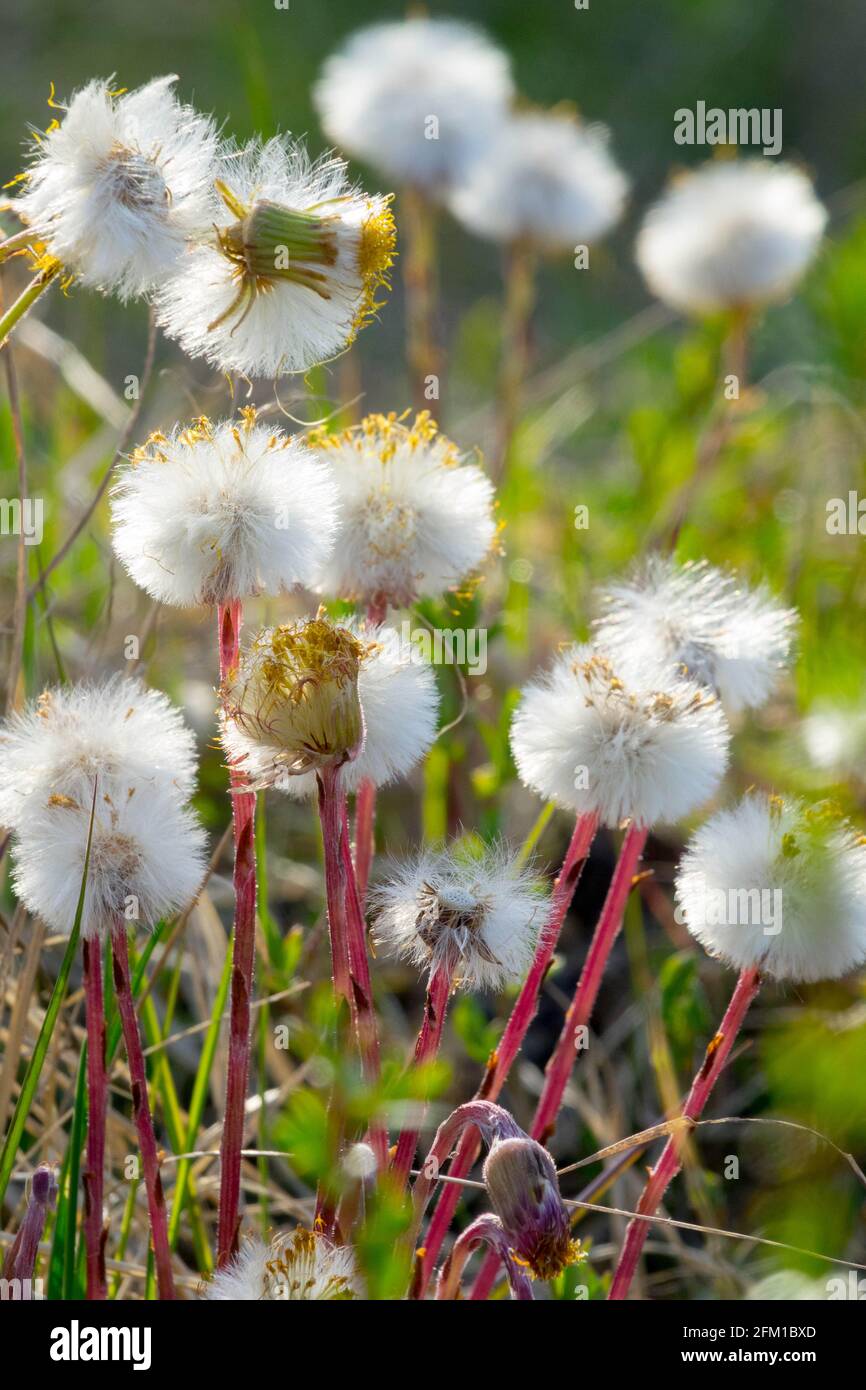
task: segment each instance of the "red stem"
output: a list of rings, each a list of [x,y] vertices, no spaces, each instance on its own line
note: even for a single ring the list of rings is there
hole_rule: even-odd
[[[224,1124],[221,1148],[217,1268],[222,1267],[238,1251],[240,1219],[239,1213],[243,1146],[249,1073],[251,1004],[255,961],[256,888],[255,831],[255,794],[241,790],[246,784],[243,774],[230,767],[234,845],[233,883],[235,896],[229,1037]],[[219,607],[219,654],[221,683],[238,666],[242,603],[235,601]]]
[[[748,1010],[760,987],[761,981],[758,970],[751,968],[741,972],[719,1030],[708,1046],[702,1066],[695,1077],[681,1113],[688,1120],[695,1121],[699,1119],[723,1068]],[[655,1215],[669,1184],[680,1170],[684,1145],[687,1141],[690,1125],[669,1137],[658,1162],[651,1172],[636,1210],[641,1216],[648,1217]],[[632,1219],[628,1227],[624,1244],[608,1296],[609,1300],[618,1301],[626,1299],[651,1222],[647,1220]]]
[[[365,1080],[370,1085],[378,1080],[380,1072],[379,1043],[367,947],[366,929],[359,884],[353,867],[349,842],[347,805],[344,794],[342,800],[341,852],[347,888],[346,898],[349,965],[359,1047]],[[379,1126],[372,1129],[369,1137],[381,1172],[387,1164],[388,1150],[388,1132]]]
[[[349,935],[347,905],[347,881],[346,866],[341,844],[343,829],[343,809],[339,770],[333,766],[326,766],[319,771],[317,777],[320,821],[322,829],[327,913],[331,948],[333,981],[336,993],[347,1002],[353,1021],[356,1015],[349,962]]]
[[[414,1065],[418,1066],[433,1061],[439,1050],[453,977],[451,970],[440,968],[434,969],[429,981],[425,1000],[424,1013],[414,1052]],[[392,1166],[392,1171],[398,1183],[404,1185],[408,1177],[421,1129],[405,1130],[400,1133]]]
[[[364,904],[374,849],[374,833],[376,794],[375,784],[368,778],[362,781],[357,792],[355,804],[355,873],[360,902]]]
[[[554,885],[547,921],[539,939],[532,965],[512,1010],[498,1048],[490,1057],[485,1075],[476,1093],[476,1099],[495,1100],[499,1095],[536,1013],[539,994],[597,829],[597,818],[591,814],[578,817],[559,875]],[[430,1280],[439,1252],[462,1194],[460,1183],[454,1182],[443,1185],[425,1240],[425,1253],[418,1294],[422,1298]],[[473,1166],[480,1148],[480,1139],[473,1129],[463,1134],[448,1175],[455,1178],[465,1177]]]
[[[105,1232],[103,1228],[103,1202],[106,1137],[107,1081],[105,1061],[105,1022],[101,948],[99,937],[83,939],[83,947],[87,1048],[88,1121],[85,1169],[83,1179],[85,1209],[83,1221],[86,1256],[86,1296],[88,1300],[104,1300],[107,1295],[105,1263]]]
[[[498,1262],[502,1262],[508,1277],[512,1298],[519,1301],[533,1301],[532,1282],[525,1268],[518,1264],[511,1253],[509,1242],[498,1218],[490,1212],[480,1216],[458,1236],[450,1253],[442,1268],[438,1281],[436,1295],[437,1300],[456,1299],[460,1297],[460,1283],[462,1272],[473,1251],[481,1244],[487,1244],[490,1248],[490,1255]]]
[[[627,901],[648,834],[648,828],[631,824],[626,832],[608,891],[571,1004],[565,1018],[559,1039],[546,1067],[544,1085],[537,1105],[530,1132],[531,1137],[544,1145],[553,1132],[566,1087],[577,1057],[578,1030],[587,1025],[592,1014],[605,968],[621,926]],[[472,1291],[473,1300],[486,1298],[495,1279],[499,1260],[491,1254],[485,1259]]]
[[[127,938],[125,924],[120,922],[111,933],[114,985],[126,1048],[130,1074],[134,1117],[137,1129],[147,1196],[159,1296],[163,1301],[176,1298],[172,1271],[165,1202],[159,1168],[159,1159],[149,1101],[145,1063],[132,990]]]

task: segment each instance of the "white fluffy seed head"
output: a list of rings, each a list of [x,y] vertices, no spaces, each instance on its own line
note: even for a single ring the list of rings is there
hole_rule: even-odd
[[[351,1247],[333,1245],[325,1236],[298,1227],[294,1232],[267,1245],[257,1237],[246,1240],[239,1252],[223,1269],[216,1272],[206,1287],[203,1298],[213,1301],[310,1301],[314,1300],[347,1301],[364,1297]]]
[[[476,155],[484,149],[506,112],[514,91],[508,57],[475,27],[458,20],[418,18],[374,25],[356,32],[326,63],[312,95],[327,135],[338,147],[378,168],[395,181],[437,191],[455,180]]]
[[[676,180],[646,216],[636,244],[636,260],[651,290],[662,300],[687,313],[698,314],[728,309],[747,309],[784,298],[792,290],[815,255],[828,218],[806,175],[791,165],[759,158],[743,160],[714,160]]]
[[[229,672],[222,686],[221,738],[229,760],[256,789],[274,785],[284,787],[290,779],[328,767],[343,767],[360,754],[364,739],[364,721],[358,693],[359,671],[366,647],[347,626],[335,624],[321,615],[259,632],[242,655],[238,669]]]
[[[182,802],[192,794],[196,776],[195,736],[163,693],[145,687],[139,680],[115,675],[101,683],[70,686],[47,690],[23,712],[11,715],[0,727],[0,824],[17,831],[35,814],[43,814],[51,797],[67,798],[89,807],[96,778],[101,792],[132,783],[145,789],[166,790]]]
[[[172,271],[189,242],[207,234],[211,223],[217,137],[214,122],[177,101],[172,91],[176,77],[163,77],[127,94],[114,93],[107,81],[95,80],[73,95],[60,123],[38,138],[24,191],[14,206],[55,257],[86,285],[127,298],[149,292]]]
[[[678,820],[714,794],[726,767],[730,733],[717,699],[692,682],[672,681],[663,686],[625,684],[608,658],[586,645],[562,653],[545,676],[526,687],[511,726],[511,748],[522,781],[538,794],[578,813],[595,813],[603,824],[614,827],[626,820],[645,826]]]
[[[763,585],[749,589],[731,574],[702,562],[679,565],[672,560],[653,556],[628,580],[609,584],[601,593],[602,617],[594,624],[594,639],[627,678],[664,681],[679,673],[716,691],[730,712],[764,705],[789,660],[797,623],[796,611],[784,608]]]
[[[704,949],[740,970],[753,967],[779,980],[810,982],[840,977],[866,960],[866,838],[855,833],[833,808],[824,804],[811,808],[798,801],[750,793],[735,808],[716,813],[693,835],[682,858],[676,884],[678,914]]]
[[[405,424],[393,414],[368,416],[357,426],[335,435],[316,430],[308,440],[330,467],[338,492],[338,529],[333,552],[321,578],[320,593],[367,605],[404,606],[423,596],[437,596],[458,586],[476,571],[493,548],[497,532],[492,484],[476,464],[465,462],[456,445],[440,433],[427,411]]]
[[[204,872],[205,834],[196,817],[165,787],[115,783],[110,791],[98,790],[93,816],[93,831],[81,926],[83,937],[101,936],[123,922],[149,927],[187,905],[198,891]],[[32,814],[18,834],[13,850],[13,888],[24,905],[56,931],[67,933],[72,929],[84,869],[93,802],[92,795],[83,800],[55,796],[42,811]]]
[[[342,625],[358,639],[362,647],[357,689],[364,721],[364,744],[357,756],[342,769],[341,782],[347,791],[354,792],[367,779],[378,788],[408,776],[426,755],[436,736],[439,696],[433,667],[421,657],[416,646],[392,627],[349,618]],[[313,772],[276,781],[281,789],[298,798],[316,795],[316,776]],[[258,779],[271,780],[267,755],[256,760],[254,776]]]
[[[159,432],[148,439],[121,474],[112,494],[113,547],[132,579],[156,600],[180,606],[214,605],[265,593],[273,596],[300,585],[312,588],[332,547],[336,524],[336,489],[326,469],[299,439],[285,435],[280,429],[255,423],[255,409],[247,408],[238,420],[213,423],[202,417],[186,428],[176,427],[169,437]]]
[[[571,115],[560,111],[515,113],[500,124],[490,144],[476,160],[452,195],[450,206],[457,218],[476,234],[503,243],[526,242],[545,251],[558,252],[598,240],[616,223],[622,212],[629,184],[609,153],[608,133],[603,127],[582,125]]]
[[[546,897],[540,884],[506,847],[497,845],[475,856],[445,852],[425,852],[418,858],[397,867],[389,879],[370,890],[374,916],[373,934],[377,947],[432,974],[441,969],[453,976],[456,983],[470,990],[499,989],[523,978],[530,965],[546,911]]]
[[[229,149],[220,160],[217,183],[222,202],[214,208],[215,232],[208,244],[191,249],[156,296],[158,322],[189,356],[202,356],[219,370],[257,377],[304,371],[341,353],[379,310],[378,291],[387,289],[397,236],[387,197],[366,194],[347,180],[345,162],[331,155],[312,162],[304,147],[285,136],[254,142],[242,149]]]
[[[822,699],[814,704],[803,719],[800,732],[808,757],[815,767],[840,780],[851,777],[866,778],[866,709],[862,703],[835,704]]]

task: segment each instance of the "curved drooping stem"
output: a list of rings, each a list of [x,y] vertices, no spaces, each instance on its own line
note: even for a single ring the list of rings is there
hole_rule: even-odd
[[[509,1281],[512,1299],[520,1301],[533,1301],[532,1282],[525,1269],[514,1259],[507,1236],[498,1217],[491,1213],[484,1213],[469,1225],[458,1237],[440,1272],[436,1293],[436,1300],[452,1300],[460,1297],[460,1283],[463,1270],[473,1251],[481,1244],[490,1246],[490,1256],[503,1264]]]
[[[238,1249],[241,1172],[249,1071],[251,1006],[255,960],[256,887],[255,830],[255,794],[247,790],[243,774],[230,767],[234,845],[233,875],[235,910],[233,935],[229,1038],[224,1124],[221,1146],[217,1267],[222,1267]],[[238,665],[242,606],[239,600],[219,607],[218,618],[220,681],[224,681]]]
[[[553,1131],[566,1088],[580,1048],[580,1043],[593,1011],[606,965],[622,924],[625,908],[648,834],[648,828],[632,824],[626,832],[608,891],[571,1004],[566,1015],[559,1039],[546,1067],[544,1083],[530,1129],[530,1136],[545,1145]],[[494,1256],[489,1256],[484,1262],[473,1289],[473,1299],[484,1299],[494,1283],[497,1265]]]
[[[115,924],[111,934],[114,985],[130,1073],[134,1119],[137,1129],[148,1204],[159,1299],[170,1300],[175,1297],[165,1202],[159,1168],[159,1159],[148,1095],[146,1070],[133,994],[125,922]]]
[[[687,1120],[695,1121],[699,1119],[726,1062],[749,1007],[760,989],[761,979],[757,969],[751,968],[741,972],[719,1029],[707,1048],[702,1066],[695,1077],[681,1113]],[[684,1145],[688,1140],[690,1126],[684,1126],[682,1130],[671,1135],[667,1141],[658,1162],[652,1170],[636,1210],[641,1217],[649,1217],[655,1214],[671,1181],[680,1170]],[[614,1301],[624,1300],[627,1296],[649,1229],[649,1221],[635,1219],[630,1222],[608,1298]]]
[[[107,1294],[104,1247],[103,1213],[104,1174],[106,1139],[107,1084],[105,1056],[106,1025],[105,1021],[101,947],[99,937],[95,936],[83,940],[83,959],[87,1044],[88,1121],[86,1151],[86,1163],[83,1180],[85,1206],[83,1224],[86,1259],[86,1295],[88,1300],[104,1300]]]
[[[433,969],[428,984],[422,1022],[416,1043],[413,1062],[414,1066],[421,1066],[435,1059],[440,1046],[448,1002],[453,983],[453,973],[449,968],[440,966]],[[401,1186],[406,1182],[411,1167],[420,1133],[420,1128],[400,1132],[392,1168],[392,1172]]]
[[[536,1013],[540,991],[551,962],[564,922],[597,829],[597,818],[593,815],[578,816],[552,895],[546,923],[540,935],[532,965],[516,1000],[498,1047],[489,1060],[485,1075],[476,1094],[477,1101],[494,1101],[500,1093]],[[444,1184],[426,1236],[418,1296],[423,1296],[433,1272],[438,1254],[461,1196],[461,1185],[457,1181]],[[479,1149],[479,1136],[471,1129],[462,1136],[448,1175],[456,1179],[466,1177],[476,1160]]]

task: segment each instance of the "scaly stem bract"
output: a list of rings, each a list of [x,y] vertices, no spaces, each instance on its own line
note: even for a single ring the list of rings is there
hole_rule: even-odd
[[[757,969],[749,968],[741,972],[718,1032],[708,1045],[703,1063],[695,1077],[681,1113],[687,1120],[694,1121],[700,1118],[718,1078],[726,1063],[745,1016],[760,987],[761,979]],[[683,1147],[688,1139],[689,1125],[669,1137],[657,1165],[652,1170],[636,1209],[641,1216],[647,1217],[655,1214],[670,1183],[680,1169]],[[628,1226],[625,1240],[608,1298],[614,1301],[624,1300],[627,1296],[650,1225],[647,1220],[632,1220]]]
[[[132,1092],[133,1112],[138,1136],[148,1204],[159,1297],[163,1300],[175,1299],[165,1202],[159,1168],[159,1159],[148,1095],[146,1070],[132,988],[125,923],[119,922],[111,932],[111,941],[115,991],[129,1067]]]
[[[533,962],[510,1015],[498,1047],[489,1060],[486,1073],[476,1094],[478,1100],[495,1100],[499,1095],[535,1015],[540,991],[558,941],[564,921],[597,829],[597,818],[592,815],[578,816],[552,895],[547,919],[537,945]],[[419,1296],[423,1296],[433,1272],[438,1254],[461,1196],[460,1183],[456,1182],[444,1184],[426,1236]],[[468,1131],[462,1137],[448,1174],[456,1179],[466,1177],[475,1162],[479,1149],[479,1140],[474,1131]]]
[[[107,1081],[105,1053],[106,1033],[101,947],[98,936],[83,941],[87,1052],[88,1119],[85,1170],[83,1175],[84,1197],[84,1214],[83,1223],[86,1254],[86,1283],[88,1300],[104,1300],[107,1294],[105,1267],[103,1219],[103,1200],[106,1135]]]
[[[422,1023],[415,1046],[413,1065],[417,1067],[433,1061],[437,1055],[441,1041],[447,1006],[453,983],[453,974],[448,968],[438,967],[433,970],[428,983]],[[401,1186],[406,1182],[412,1163],[419,1136],[420,1129],[402,1131],[399,1136],[396,1153],[392,1165],[392,1172]]]
[[[251,1005],[255,959],[256,891],[255,820],[256,794],[245,790],[246,783],[242,773],[230,768],[234,840],[234,869],[235,918],[233,931],[229,1047],[224,1125],[221,1147],[221,1167],[217,1267],[222,1267],[238,1249],[240,1189],[245,1116],[249,1073]],[[221,683],[238,664],[242,607],[239,600],[219,607],[219,654]]]

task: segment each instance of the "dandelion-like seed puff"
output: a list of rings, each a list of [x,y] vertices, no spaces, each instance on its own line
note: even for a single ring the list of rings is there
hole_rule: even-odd
[[[395,414],[367,416],[359,425],[336,435],[317,430],[309,436],[309,443],[329,465],[338,493],[338,527],[333,550],[320,582],[320,592],[375,607],[404,606],[423,596],[437,596],[458,586],[480,566],[493,547],[497,533],[491,482],[476,463],[466,462],[455,444],[440,432],[427,411],[410,420],[398,419]]]
[[[192,248],[174,276],[162,286],[156,300],[158,321],[191,357],[202,357],[221,370],[257,377],[304,371],[343,352],[381,307],[377,296],[388,287],[390,270],[396,251],[396,232],[387,196],[368,195],[348,181],[344,161],[329,155],[312,162],[303,146],[284,136],[223,152],[215,181],[220,203],[215,213],[216,232],[208,244]]]
[[[172,90],[176,77],[161,77],[132,92],[114,91],[106,80],[94,80],[74,94],[60,119],[36,140],[23,191],[13,206],[54,258],[86,285],[127,299],[150,292],[170,274],[189,244],[210,233],[213,210],[213,186],[218,145],[215,123],[177,100]]]
[[[682,858],[676,881],[676,898],[687,927],[708,952],[740,970],[756,967],[761,973],[781,980],[809,982],[840,977],[866,961],[866,838],[854,831],[835,809],[826,803],[811,807],[798,800],[750,793],[739,803],[712,816],[692,837]]]
[[[601,594],[602,615],[594,625],[594,637],[599,647],[609,654],[620,672],[636,679],[668,680],[678,673],[717,692],[724,706],[732,712],[765,704],[789,659],[798,620],[797,611],[784,608],[763,585],[749,589],[732,574],[702,562],[681,564],[654,556],[629,579],[608,585]]]
[[[229,1263],[216,1273],[202,1296],[209,1301],[355,1301],[363,1296],[353,1252],[350,1247],[336,1245],[323,1235],[299,1227],[289,1236],[278,1237],[269,1246],[258,1238],[248,1239]]]
[[[647,214],[636,243],[636,260],[651,290],[664,301],[689,314],[751,309],[788,296],[815,256],[827,222],[827,214],[806,174],[790,164],[760,158],[739,160],[714,160],[675,180]]]
[[[256,421],[256,410],[246,407],[237,419],[213,423],[203,417],[169,434],[155,433],[133,455],[130,463],[121,473],[112,495],[113,549],[135,582],[158,601],[183,606],[228,604],[262,593],[276,595],[299,585],[312,586],[329,556],[336,527],[336,489],[326,469],[300,440]]]
[[[540,795],[580,814],[596,814],[602,823],[614,827],[626,819],[643,826],[675,821],[712,796],[726,768],[730,735],[718,698],[692,682],[674,681],[662,686],[626,684],[609,658],[591,647],[580,646],[560,654],[549,672],[526,687],[512,723],[511,746],[521,780]]]
[[[427,852],[396,869],[388,880],[371,889],[376,948],[405,959],[431,976],[440,971],[468,990],[499,989],[522,978],[531,963],[535,946],[545,915],[546,899],[538,882],[504,846],[496,846],[477,856]]]
[[[514,91],[508,56],[474,26],[452,19],[413,17],[403,21],[373,25],[357,31],[327,61],[312,95],[327,136],[340,148],[379,169],[398,182],[435,191],[453,182],[488,143],[505,115]]]

